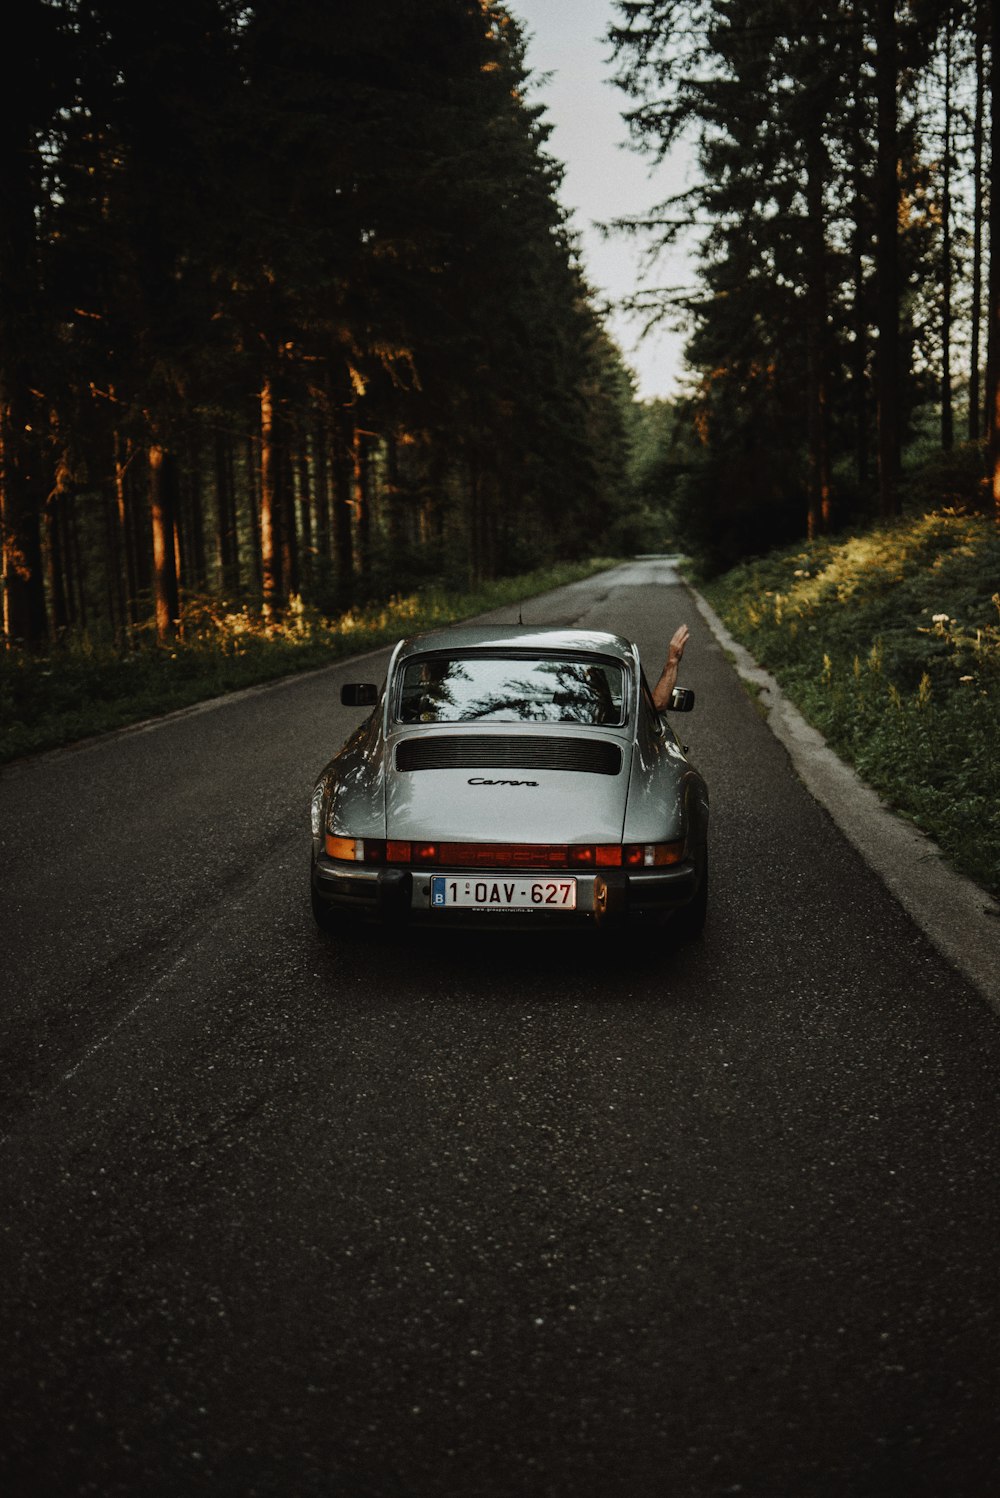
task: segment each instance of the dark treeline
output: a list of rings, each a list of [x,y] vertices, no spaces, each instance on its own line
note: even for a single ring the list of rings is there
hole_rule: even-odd
[[[991,119],[997,108],[994,30],[1000,8],[989,0],[617,0],[618,21],[610,34],[636,144],[658,157],[684,138],[694,143],[701,170],[695,187],[623,226],[665,246],[682,234],[700,236],[700,284],[693,293],[649,291],[636,299],[648,317],[683,315],[690,330],[692,431],[686,476],[673,482],[675,514],[685,542],[719,567],[807,532],[814,535],[865,514],[898,514],[901,452],[918,437],[939,449],[968,498],[1000,508],[997,383],[1000,366],[1000,229],[988,230],[1000,209]]]
[[[527,77],[518,26],[491,0],[169,0],[21,0],[0,62],[0,413],[5,641],[32,645],[84,630],[121,639],[154,615],[161,640],[176,631],[185,596],[207,592],[279,615],[294,594],[328,611],[435,578],[457,586],[599,548],[620,509],[632,383],[591,304],[555,194],[560,170],[545,151],[546,124],[524,97]]]

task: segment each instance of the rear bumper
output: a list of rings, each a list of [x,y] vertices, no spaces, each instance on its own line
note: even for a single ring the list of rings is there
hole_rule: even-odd
[[[457,925],[533,929],[602,923],[606,921],[662,915],[689,903],[697,890],[698,872],[691,859],[665,868],[639,870],[570,871],[576,882],[576,910],[567,912],[542,908],[523,910],[462,909],[440,910],[431,908],[431,879],[433,875],[466,879],[470,871],[439,868],[371,868],[339,862],[320,855],[313,864],[312,879],[315,896],[333,911],[354,912],[360,921],[424,924],[441,927]],[[476,871],[477,877],[550,878],[552,869]]]

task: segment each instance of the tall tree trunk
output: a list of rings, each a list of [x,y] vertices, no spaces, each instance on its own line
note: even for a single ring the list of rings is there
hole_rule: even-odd
[[[356,523],[357,547],[357,564],[362,577],[367,580],[370,575],[371,563],[371,537],[370,448],[367,434],[356,429],[354,435],[352,462],[352,484],[353,506]]]
[[[987,383],[986,397],[987,415],[988,468],[996,522],[1000,525],[1000,4],[995,0],[990,8],[992,73],[991,82],[990,233],[989,305],[988,328]]]
[[[898,214],[899,207],[897,116],[898,54],[894,0],[876,0],[877,165],[876,170],[876,288],[878,340],[876,366],[880,508],[883,518],[892,518],[899,514],[898,480],[900,453],[900,392]]]
[[[203,591],[207,581],[207,564],[203,491],[202,459],[204,448],[203,434],[199,423],[195,431],[191,433],[185,446],[185,470],[183,490],[185,499],[183,528],[186,551],[187,574],[189,585]]]
[[[859,488],[867,489],[870,474],[869,416],[870,404],[868,362],[870,327],[866,304],[866,262],[871,250],[868,198],[868,174],[865,161],[864,100],[858,84],[852,98],[850,142],[853,159],[851,167],[852,202],[851,254],[853,293],[851,311],[852,338],[848,355],[851,373],[851,402],[853,409],[855,452],[854,463]]]
[[[138,621],[137,598],[138,588],[134,526],[130,523],[129,502],[126,468],[122,458],[122,445],[119,433],[115,429],[112,439],[115,502],[119,551],[122,566],[125,607],[125,617],[129,628]]]
[[[63,531],[61,511],[63,496],[59,488],[53,488],[46,501],[44,518],[53,632],[58,639],[69,626],[69,616],[65,575],[65,560],[63,550]]]
[[[402,547],[403,525],[401,493],[398,430],[390,425],[386,438],[386,478],[383,501],[388,548],[393,567],[397,564]]]
[[[282,573],[286,593],[289,597],[301,594],[301,574],[296,513],[293,459],[287,441],[281,440],[278,451],[280,479],[279,488],[282,511],[281,538],[282,560]]]
[[[984,115],[985,107],[985,23],[982,3],[977,0],[975,15],[975,58],[976,82],[973,129],[973,256],[970,321],[970,348],[968,434],[971,441],[978,441],[982,429],[981,358],[981,315],[984,217],[983,190]]]
[[[86,629],[88,620],[88,597],[87,580],[83,562],[83,555],[80,534],[79,513],[76,494],[72,490],[68,490],[65,496],[64,512],[67,528],[66,532],[67,538],[66,553],[69,559],[69,575],[76,592],[76,621],[82,629]]]
[[[280,460],[277,445],[275,400],[272,382],[269,376],[264,379],[260,395],[260,547],[262,579],[262,605],[265,616],[272,617],[279,613],[283,600],[281,533],[282,514]]]
[[[315,553],[313,487],[309,451],[309,440],[305,426],[301,424],[298,429],[295,462],[298,527],[301,540],[299,561],[300,583],[307,591],[312,572]]]
[[[952,307],[952,240],[951,175],[953,119],[952,86],[953,19],[949,9],[945,17],[944,140],[942,194],[942,262],[941,266],[942,308],[941,334],[942,344],[941,389],[941,445],[946,452],[954,446],[954,432],[951,366]]]
[[[326,424],[318,419],[313,425],[312,439],[315,462],[314,490],[315,512],[315,548],[318,557],[323,564],[331,558],[330,520],[330,484]]]
[[[104,534],[105,592],[107,616],[113,638],[118,642],[124,637],[126,630],[126,609],[124,591],[122,558],[120,552],[114,497],[104,484],[100,497]]]
[[[334,510],[333,534],[336,570],[341,601],[346,603],[353,598],[355,567],[352,520],[354,428],[350,413],[342,410],[337,417],[332,458]]]
[[[246,486],[253,572],[258,593],[262,594],[263,588],[262,551],[260,506],[260,441],[259,437],[249,436],[246,441],[245,462]]]
[[[824,203],[826,165],[821,122],[817,117],[810,124],[806,141],[806,198],[807,208],[806,241],[807,309],[806,322],[808,381],[808,535],[811,539],[830,528],[829,381],[827,319],[826,233]]]
[[[149,443],[147,453],[153,557],[153,574],[157,638],[162,644],[176,635],[179,616],[179,596],[175,544],[176,474],[173,456],[158,439]]]
[[[39,156],[27,89],[18,85],[35,75],[45,29],[40,0],[27,0],[19,8],[16,24],[5,27],[3,85],[0,89],[0,385],[0,557],[2,561],[3,625],[6,641],[37,647],[46,639],[47,626],[40,516],[48,484],[43,481],[32,392],[37,386],[34,370],[43,333],[35,208],[40,199]]]
[[[225,432],[217,431],[214,440],[214,458],[216,501],[216,541],[222,591],[226,596],[239,592],[239,562],[236,526],[235,491],[231,442]]]
[[[482,532],[482,481],[480,464],[477,456],[470,458],[468,469],[468,489],[467,494],[469,583],[474,585],[481,580],[483,551]]]

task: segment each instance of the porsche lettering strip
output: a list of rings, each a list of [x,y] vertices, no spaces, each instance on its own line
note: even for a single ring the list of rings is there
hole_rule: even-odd
[[[451,768],[469,769],[482,768],[529,770],[543,769],[614,775],[619,774],[623,765],[620,745],[602,740],[544,735],[433,735],[403,739],[395,749],[395,767],[399,772]]]

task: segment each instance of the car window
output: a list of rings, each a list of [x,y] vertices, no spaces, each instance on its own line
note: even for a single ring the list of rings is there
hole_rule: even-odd
[[[402,669],[396,708],[398,721],[415,723],[488,722],[557,722],[609,726],[621,725],[624,720],[625,695],[623,666],[611,661],[583,661],[552,656],[514,657],[471,655],[417,657],[407,662]]]

